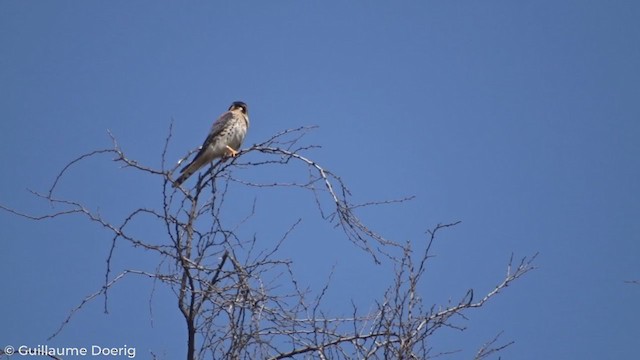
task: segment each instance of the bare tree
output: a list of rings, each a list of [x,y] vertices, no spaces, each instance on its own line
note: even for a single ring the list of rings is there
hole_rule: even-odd
[[[428,338],[442,327],[464,329],[465,312],[480,307],[533,268],[534,257],[508,260],[506,274],[489,293],[476,297],[472,289],[464,290],[458,300],[439,305],[427,304],[418,291],[438,233],[458,223],[440,224],[427,232],[426,245],[418,248],[410,242],[398,243],[382,237],[360,221],[356,213],[358,208],[410,200],[406,199],[358,204],[352,202],[350,191],[339,177],[310,158],[307,153],[318,146],[302,145],[304,136],[313,128],[305,127],[283,131],[262,142],[241,151],[238,157],[218,161],[199,177],[193,189],[182,187],[172,188],[171,175],[180,164],[168,168],[166,158],[172,131],[171,126],[161,156],[161,169],[150,167],[128,157],[111,134],[112,147],[87,153],[69,162],[57,176],[47,193],[32,193],[61,209],[49,214],[37,216],[0,205],[7,212],[33,220],[44,220],[77,213],[111,232],[111,249],[107,256],[104,284],[72,310],[51,337],[58,335],[84,305],[101,296],[107,311],[109,290],[126,277],[141,276],[170,288],[186,324],[187,360],[211,358],[240,359],[279,359],[294,358],[345,359],[426,359],[447,353],[435,353]],[[269,187],[302,188],[313,194],[321,217],[343,231],[344,237],[372,258],[372,264],[392,267],[396,274],[381,298],[371,300],[372,307],[365,312],[353,305],[349,317],[328,312],[322,303],[329,286],[312,291],[296,282],[292,260],[279,257],[279,248],[295,230],[301,220],[296,220],[271,248],[257,244],[256,236],[248,237],[239,233],[244,221],[229,227],[221,213],[226,206],[231,183],[256,188]],[[162,206],[155,208],[138,208],[127,213],[119,223],[108,221],[82,203],[56,197],[56,190],[68,170],[87,159],[108,154],[121,165],[163,180],[161,189]],[[112,258],[118,244],[123,242],[157,255],[156,271],[129,269],[116,273],[112,271]],[[256,183],[245,180],[236,173],[267,166],[297,166],[309,175],[305,181]],[[130,229],[135,222],[153,220],[167,235],[163,238],[134,235]],[[478,349],[475,359],[485,359],[513,343],[499,344],[497,336]],[[255,213],[250,210],[247,220]],[[247,157],[250,152],[259,156]]]

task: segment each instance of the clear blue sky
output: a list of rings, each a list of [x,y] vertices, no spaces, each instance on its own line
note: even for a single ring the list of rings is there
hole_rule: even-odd
[[[309,155],[345,179],[357,202],[417,195],[411,203],[362,211],[363,220],[391,239],[424,243],[424,231],[440,222],[462,220],[462,224],[441,234],[422,292],[428,304],[459,298],[472,286],[477,294],[490,291],[504,274],[509,255],[526,256],[539,251],[538,268],[482,309],[469,314],[468,331],[445,330],[434,339],[437,350],[463,349],[451,358],[468,359],[482,343],[504,329],[504,339],[517,341],[502,354],[507,359],[629,359],[637,357],[640,286],[623,283],[640,275],[640,2],[607,1],[363,1],[341,2],[281,1],[212,2],[124,1],[0,1],[0,119],[1,203],[38,214],[52,211],[24,189],[46,191],[64,163],[85,151],[110,146],[105,130],[110,129],[130,156],[155,167],[172,118],[175,132],[168,156],[174,160],[201,143],[213,120],[235,100],[248,102],[252,124],[244,145],[256,143],[283,129],[305,125],[320,125],[307,141],[324,146]],[[102,301],[88,305],[54,342],[45,341],[73,307],[102,284],[110,235],[77,217],[34,223],[0,212],[0,317],[0,346],[22,344],[136,346],[139,358],[149,358],[149,350],[170,359],[184,358],[186,331],[170,293],[156,288],[149,313],[150,282],[138,278],[125,281],[110,294],[110,315],[102,315]],[[333,266],[336,269],[326,308],[345,309],[352,298],[364,307],[381,293],[389,268],[377,267],[328,225],[317,222],[311,196],[300,191],[289,195],[290,207],[282,200],[283,192],[266,190],[258,198],[258,216],[247,234],[256,232],[267,248],[301,215],[304,223],[281,253],[294,261],[300,280],[319,290]],[[58,195],[83,201],[114,221],[122,221],[123,209],[157,205],[161,183],[118,167],[107,159],[93,160],[70,172]],[[116,268],[151,268],[150,256],[122,245],[116,256]],[[293,168],[280,172],[241,173],[247,180],[266,181],[300,177],[305,173]],[[242,217],[255,194],[238,194],[229,216]]]

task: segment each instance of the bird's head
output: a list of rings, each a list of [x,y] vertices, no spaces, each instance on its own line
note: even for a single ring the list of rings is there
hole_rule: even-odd
[[[238,110],[240,110],[244,115],[248,114],[247,104],[241,101],[234,101],[229,108],[229,111]]]

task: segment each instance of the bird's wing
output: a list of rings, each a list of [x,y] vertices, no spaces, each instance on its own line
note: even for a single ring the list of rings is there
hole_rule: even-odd
[[[208,147],[214,140],[224,129],[227,125],[232,119],[234,115],[229,111],[223,114],[216,120],[212,126],[210,131],[207,137],[203,143],[199,151],[192,161],[181,170],[181,173],[185,171],[189,166],[197,161],[200,157],[204,155]]]

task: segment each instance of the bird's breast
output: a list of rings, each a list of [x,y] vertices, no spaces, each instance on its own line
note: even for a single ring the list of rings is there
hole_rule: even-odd
[[[241,121],[236,121],[234,126],[230,127],[228,137],[230,146],[235,149],[238,149],[241,145],[246,135],[247,129],[245,123]]]

